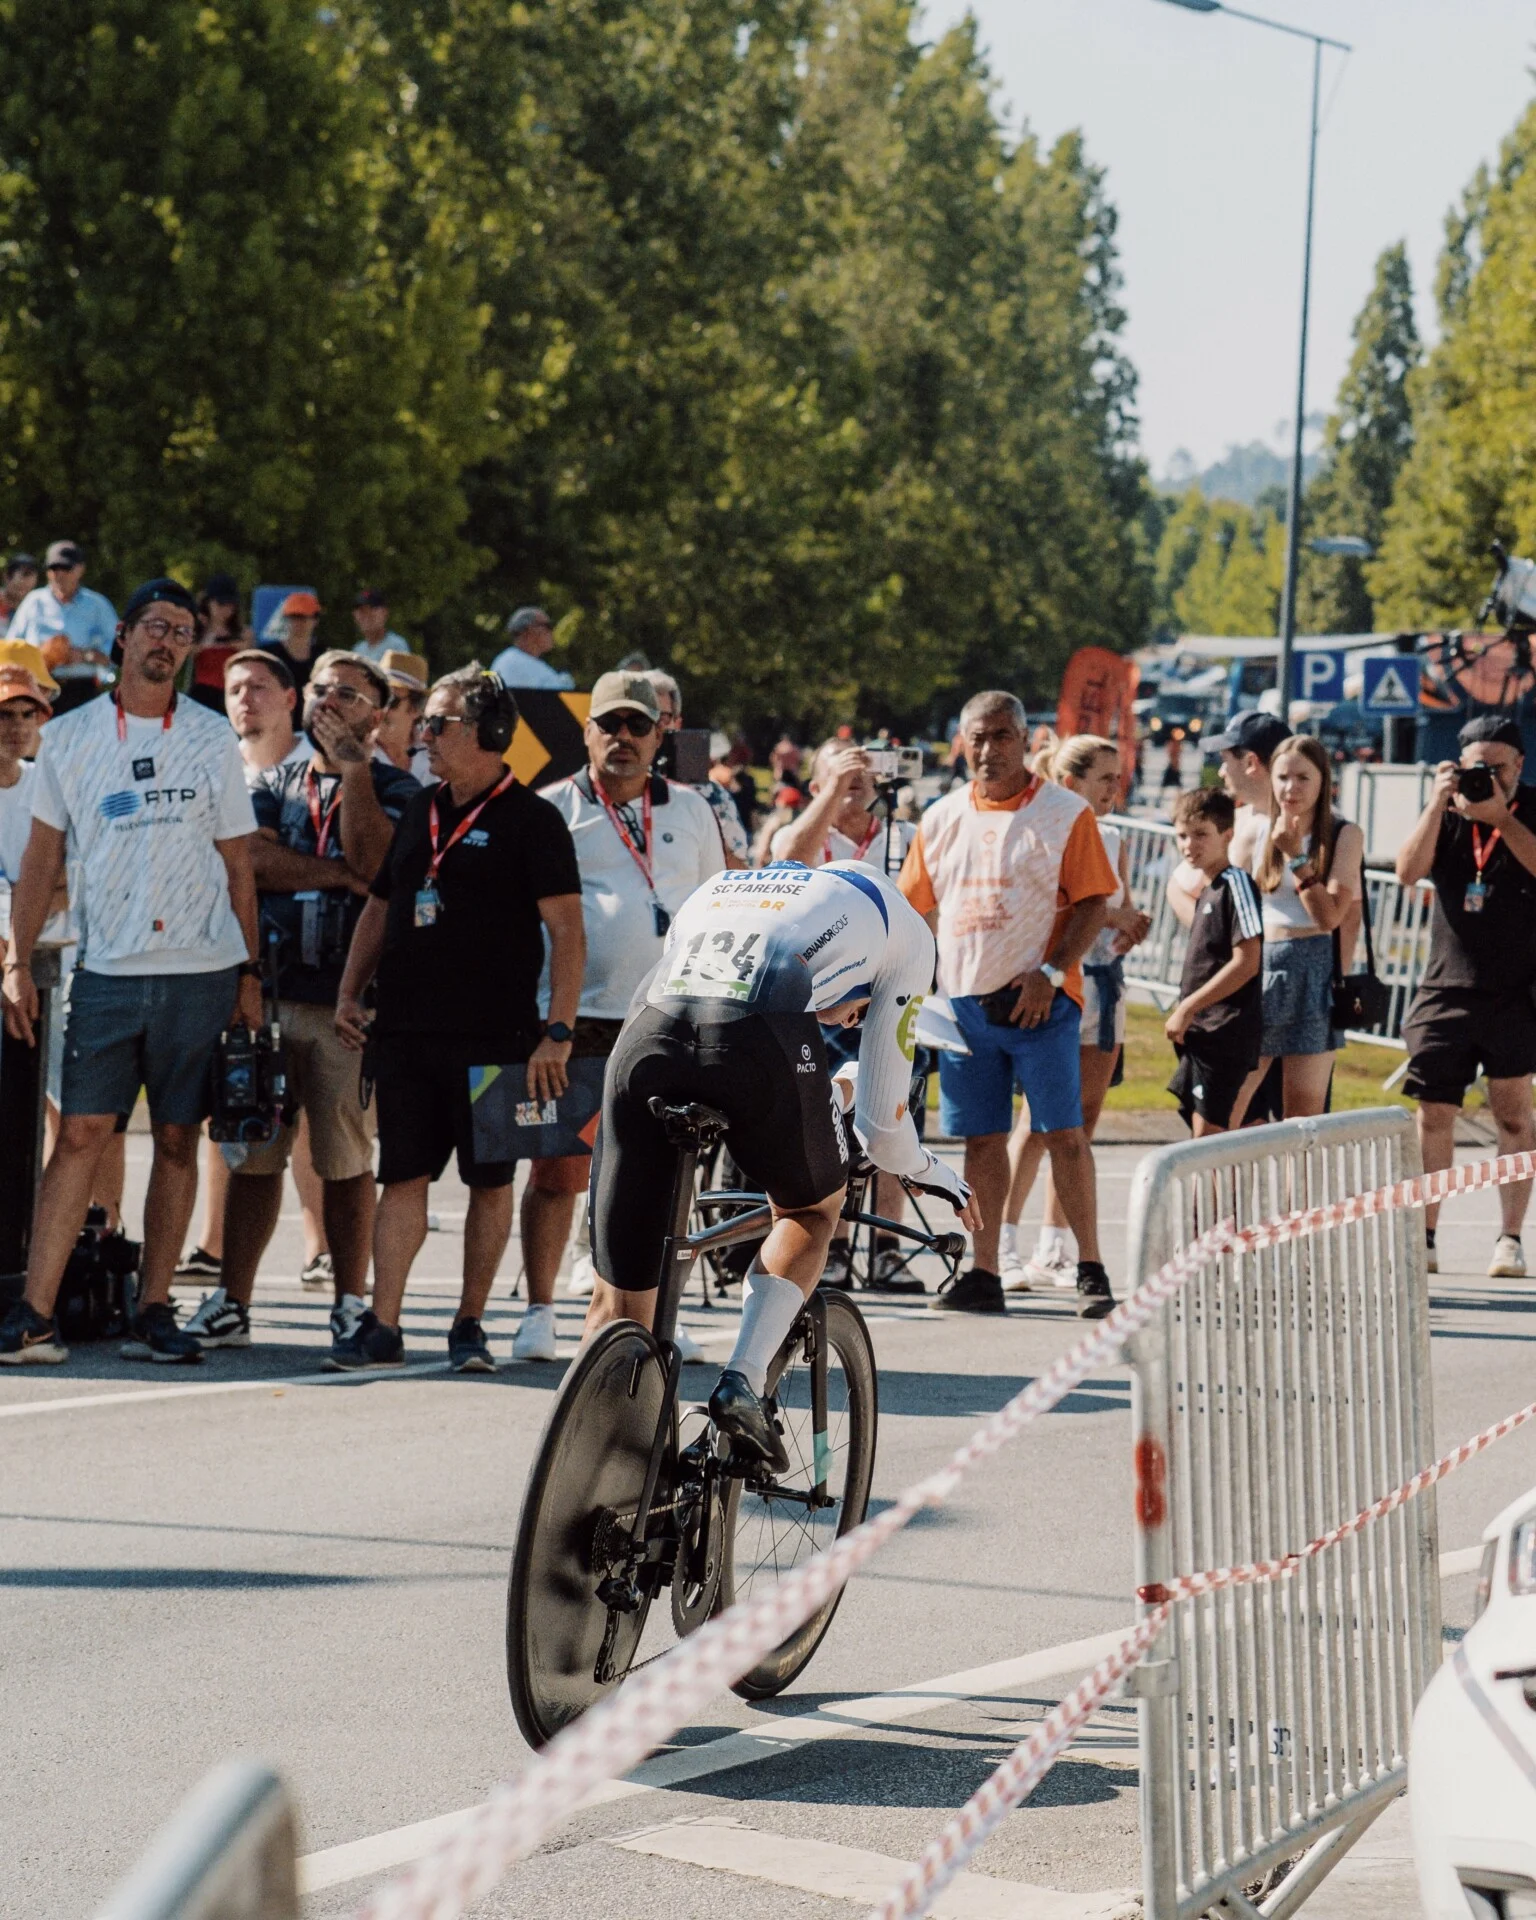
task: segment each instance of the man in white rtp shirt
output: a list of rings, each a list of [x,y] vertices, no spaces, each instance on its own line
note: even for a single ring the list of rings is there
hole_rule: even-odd
[[[12,937],[3,973],[5,1023],[15,1038],[33,1044],[38,1002],[29,965],[67,852],[82,872],[81,955],[72,990],[65,1043],[59,1140],[43,1179],[23,1296],[0,1323],[0,1364],[63,1360],[52,1311],[66,1264],[82,1224],[99,1155],[142,1084],[148,1093],[155,1152],[146,1199],[141,1304],[121,1351],[126,1358],[188,1363],[202,1358],[199,1341],[177,1328],[170,1297],[172,1276],[195,1200],[197,1133],[210,1108],[211,1064],[221,1030],[239,1019],[256,1028],[262,1015],[257,963],[257,904],[249,844],[256,825],[235,735],[222,716],[175,695],[175,680],[196,639],[195,602],[179,582],[159,577],[131,595],[114,643],[122,675],[114,693],[51,722],[44,734],[32,791],[32,829],[12,904]]]

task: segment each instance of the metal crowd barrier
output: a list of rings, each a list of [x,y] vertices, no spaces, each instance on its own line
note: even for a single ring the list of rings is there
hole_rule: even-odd
[[[1149,938],[1125,957],[1126,982],[1144,989],[1159,1005],[1171,1007],[1178,999],[1186,936],[1167,901],[1166,880],[1179,861],[1173,827],[1165,823],[1118,815],[1110,820],[1121,832],[1128,858],[1131,900],[1153,920]],[[1389,988],[1391,1004],[1380,1030],[1348,1033],[1348,1038],[1402,1049],[1401,1027],[1410,1002],[1427,965],[1434,890],[1426,881],[1404,888],[1390,871],[1367,869],[1366,887],[1378,975]],[[1346,969],[1364,964],[1359,955],[1346,962]]]
[[[98,1915],[98,1920],[300,1920],[296,1869],[297,1833],[293,1809],[279,1777],[267,1767],[249,1760],[232,1760],[216,1768],[184,1801]]]
[[[1436,1517],[1432,1492],[1274,1582],[1219,1591],[1183,1604],[1128,1685],[1140,1701],[1140,1785],[1146,1920],[1257,1915],[1255,1882],[1269,1876],[1261,1911],[1276,1920],[1293,1913],[1404,1783],[1412,1711],[1438,1660],[1440,1631]],[[1427,1286],[1420,1216],[1398,1210],[1255,1254],[1229,1255],[1191,1280],[1131,1346],[1140,1589],[1198,1571],[1281,1557],[1359,1511],[1433,1460]],[[1148,1275],[1219,1220],[1245,1225],[1382,1186],[1421,1171],[1412,1116],[1393,1108],[1287,1122],[1159,1150],[1140,1162],[1127,1233],[1131,1277]]]

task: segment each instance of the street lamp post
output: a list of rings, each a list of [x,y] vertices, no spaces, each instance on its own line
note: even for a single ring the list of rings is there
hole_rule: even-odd
[[[1311,42],[1313,54],[1309,152],[1295,426],[1289,493],[1284,583],[1280,623],[1279,686],[1282,717],[1288,719],[1295,630],[1295,611],[1299,556],[1311,264],[1322,47],[1327,46],[1348,54],[1352,47],[1337,40],[1223,4],[1223,0],[1167,0],[1171,4],[1202,14],[1221,13]]]

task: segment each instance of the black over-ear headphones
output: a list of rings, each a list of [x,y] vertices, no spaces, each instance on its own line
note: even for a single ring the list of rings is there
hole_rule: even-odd
[[[518,724],[519,712],[513,692],[496,673],[485,670],[476,686],[470,689],[465,696],[466,717],[475,722],[477,743],[484,750],[501,754],[509,747]]]

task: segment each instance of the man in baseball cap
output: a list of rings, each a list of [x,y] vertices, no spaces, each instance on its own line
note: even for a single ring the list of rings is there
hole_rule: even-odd
[[[1235,712],[1222,732],[1203,741],[1203,751],[1219,753],[1222,783],[1237,805],[1230,864],[1251,871],[1260,849],[1260,835],[1267,832],[1270,803],[1270,764],[1282,742],[1291,737],[1291,730],[1281,718],[1254,708]],[[1170,906],[1184,927],[1192,925],[1196,900],[1205,885],[1205,876],[1188,862],[1181,861],[1168,879],[1166,890]]]
[[[387,595],[379,589],[365,586],[354,600],[353,616],[358,635],[353,651],[381,666],[386,652],[410,653],[409,641],[389,628],[390,603]]]
[[[49,667],[63,684],[60,711],[88,699],[97,691],[102,669],[108,667],[118,614],[106,597],[82,585],[86,555],[74,541],[60,539],[47,547],[45,563],[48,584],[34,588],[19,603],[6,631],[8,639],[29,641],[41,648]]]
[[[493,669],[507,686],[517,689],[539,689],[559,692],[574,690],[574,681],[570,675],[551,668],[543,658],[554,645],[554,628],[550,615],[541,607],[525,606],[517,609],[508,619],[507,631],[512,643],[494,659]]]
[[[317,596],[309,589],[291,591],[285,598],[279,610],[281,621],[281,637],[263,638],[258,643],[263,650],[272,652],[284,660],[301,694],[308,681],[315,654],[314,640],[316,625],[323,608]],[[266,630],[271,634],[275,621]]]
[[[1206,752],[1215,752],[1256,755],[1266,769],[1279,745],[1290,736],[1291,731],[1279,717],[1256,709],[1248,709],[1234,713],[1222,733],[1205,738],[1203,745]]]
[[[429,691],[429,668],[427,660],[410,652],[391,649],[384,651],[378,663],[390,685],[390,694],[375,738],[375,757],[383,756],[399,769],[411,772],[424,786],[434,781],[427,764],[426,748],[418,742],[417,731]]]

